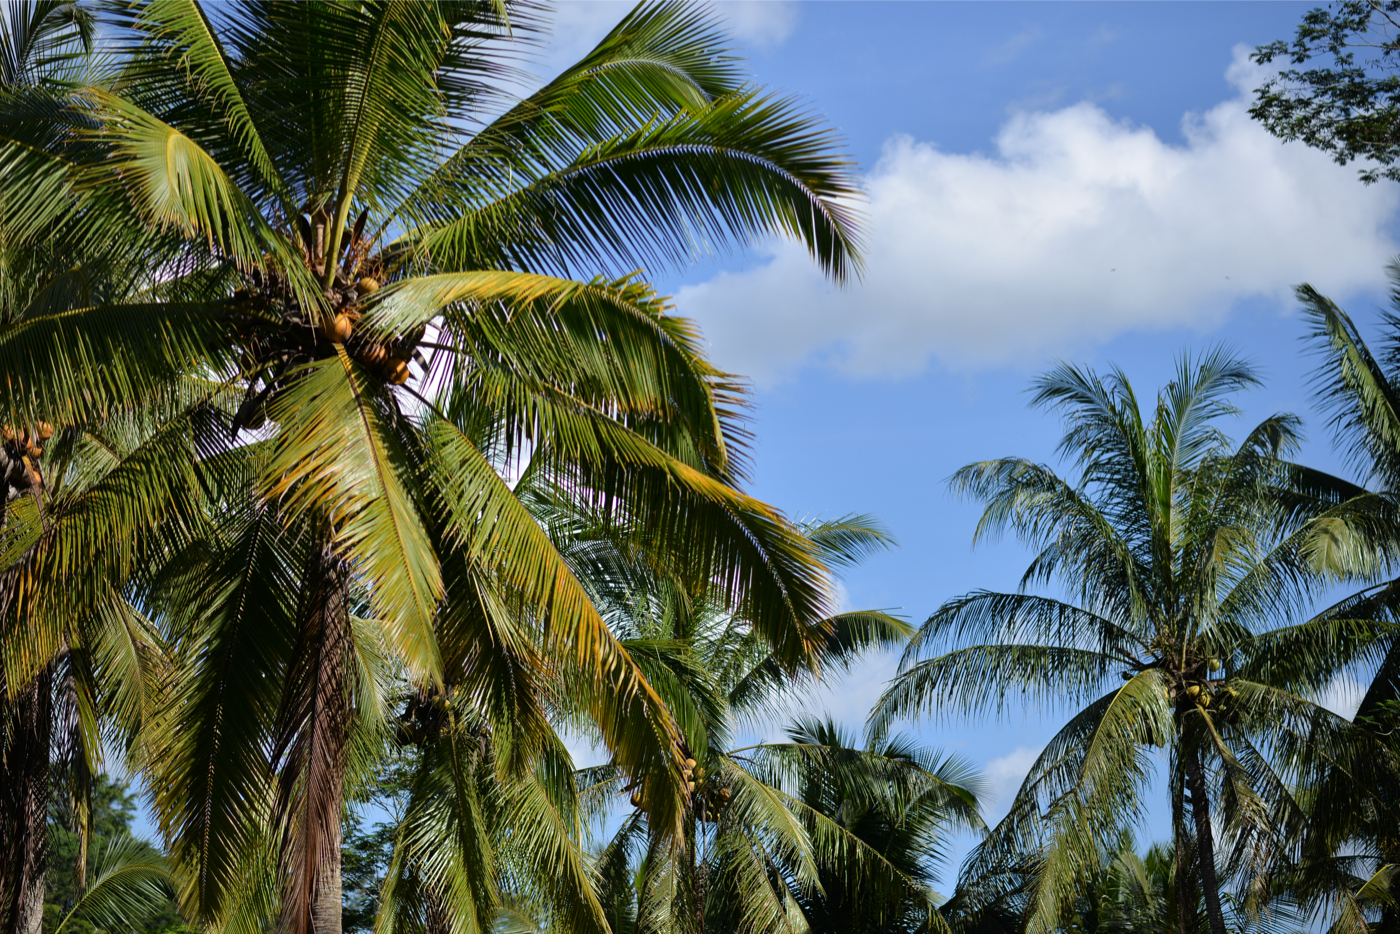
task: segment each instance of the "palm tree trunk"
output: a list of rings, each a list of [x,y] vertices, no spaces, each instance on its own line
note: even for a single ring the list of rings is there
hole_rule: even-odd
[[[341,818],[350,709],[346,685],[347,659],[351,644],[346,569],[327,537],[313,553],[306,572],[299,638],[284,697],[277,757],[286,756],[279,777],[279,804],[285,828],[281,857],[284,890],[281,929],[288,934],[340,934],[342,921]]]
[[[45,892],[50,765],[50,735],[52,720],[52,666],[46,665],[32,680],[13,707],[4,751],[5,815],[5,883],[2,903],[7,909],[3,927],[6,934],[40,934]]]
[[[1203,772],[1198,751],[1193,747],[1186,752],[1186,782],[1190,795],[1197,842],[1199,870],[1208,917],[1212,934],[1226,934],[1213,849],[1213,836],[1210,821],[1209,806]]]
[[[1175,870],[1174,877],[1176,893],[1178,934],[1194,934],[1195,924],[1195,894],[1191,879],[1184,800],[1184,778],[1179,767],[1173,770],[1171,783],[1172,827],[1173,834]]]

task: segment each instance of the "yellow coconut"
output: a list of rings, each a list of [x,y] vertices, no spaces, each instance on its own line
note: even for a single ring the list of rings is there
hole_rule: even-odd
[[[396,359],[390,364],[388,380],[395,385],[403,385],[409,379],[410,373],[407,361],[400,359]]]
[[[350,337],[353,331],[353,324],[346,314],[337,314],[327,326],[323,327],[323,332],[328,339],[334,343],[340,344]]]
[[[356,284],[357,291],[363,294],[373,293],[380,288],[380,283],[375,279],[371,277],[363,277]]]

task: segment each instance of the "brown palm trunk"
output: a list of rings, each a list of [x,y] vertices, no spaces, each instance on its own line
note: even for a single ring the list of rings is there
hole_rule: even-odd
[[[277,757],[285,756],[280,775],[280,806],[285,828],[281,856],[283,885],[282,930],[288,934],[340,934],[342,921],[341,813],[350,709],[346,685],[347,658],[350,645],[346,567],[325,540],[308,563],[298,643],[284,698]]]
[[[47,818],[50,777],[50,737],[52,722],[52,665],[46,665],[34,678],[14,704],[4,750],[5,852],[4,890],[0,902],[5,908],[4,927],[5,934],[40,934],[44,903],[47,848]]]
[[[328,835],[318,873],[318,882],[311,911],[311,918],[314,934],[341,934],[342,923],[341,831],[339,817],[339,801],[337,800],[334,832]]]
[[[1226,934],[1214,858],[1212,829],[1210,823],[1209,805],[1203,772],[1198,751],[1193,747],[1186,752],[1186,782],[1190,795],[1197,842],[1199,870],[1208,917],[1212,934]]]
[[[1196,894],[1193,883],[1184,798],[1185,782],[1182,768],[1179,762],[1172,770],[1170,788],[1172,815],[1172,830],[1174,845],[1174,882],[1176,893],[1178,934],[1195,934],[1196,920]],[[1182,736],[1182,729],[1178,727],[1178,737]]]

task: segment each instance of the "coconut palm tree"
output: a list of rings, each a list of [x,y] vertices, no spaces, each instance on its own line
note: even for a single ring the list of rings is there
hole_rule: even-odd
[[[1281,877],[1281,886],[1308,904],[1321,904],[1335,930],[1400,930],[1400,911],[1390,885],[1400,862],[1400,842],[1393,831],[1400,816],[1400,752],[1393,735],[1400,707],[1400,643],[1393,636],[1366,668],[1352,673],[1367,684],[1354,716],[1358,741],[1353,755],[1340,760],[1308,790],[1309,832],[1294,864]],[[1298,286],[1297,294],[1310,327],[1306,339],[1319,360],[1314,386],[1321,407],[1331,416],[1334,444],[1362,482],[1318,475],[1314,483],[1327,485],[1346,497],[1355,515],[1348,527],[1355,545],[1353,561],[1363,566],[1374,563],[1384,566],[1383,579],[1340,602],[1337,613],[1394,623],[1400,610],[1400,581],[1393,577],[1397,526],[1393,519],[1400,487],[1400,354],[1400,264],[1388,267],[1392,285],[1392,310],[1380,312],[1382,335],[1378,353],[1371,350],[1347,312],[1309,285]],[[1370,772],[1373,762],[1384,762],[1388,767],[1364,782],[1357,774]]]
[[[1159,754],[1165,748],[1179,906],[1203,902],[1211,934],[1226,934],[1221,872],[1253,882],[1276,854],[1288,852],[1308,818],[1296,791],[1321,773],[1320,762],[1347,749],[1350,724],[1314,701],[1338,670],[1363,662],[1392,634],[1386,624],[1336,611],[1305,617],[1324,584],[1318,572],[1354,545],[1339,494],[1308,483],[1314,476],[1279,459],[1294,445],[1297,420],[1284,414],[1264,420],[1236,447],[1216,424],[1234,411],[1229,394],[1257,383],[1249,367],[1218,351],[1179,362],[1175,376],[1146,412],[1121,370],[1105,377],[1064,363],[1035,382],[1035,403],[1064,412],[1067,427],[1060,449],[1080,471],[1073,480],[1031,460],[1008,458],[969,465],[953,475],[952,488],[986,502],[977,540],[1010,528],[1036,551],[1019,593],[974,592],[943,604],[910,642],[899,673],[872,714],[875,727],[930,711],[999,712],[1028,702],[1070,704],[1074,714],[1034,763],[1009,813],[965,868],[970,877],[995,875],[1029,853],[1034,862],[1026,909],[1030,930],[1046,930],[1070,915],[1123,826],[1139,820]],[[1065,598],[1028,592],[1058,579]],[[1176,923],[1183,934],[1197,927],[1185,911]]]
[[[149,555],[200,513],[194,463],[204,406],[190,404],[207,390],[184,381],[167,386],[164,392],[53,424],[10,406],[0,424],[0,931],[38,934],[47,882],[47,816],[62,797],[84,848],[89,835],[91,778],[110,750],[129,750],[147,714],[162,661],[162,646],[154,629],[131,604],[129,584]],[[40,226],[27,226],[9,209],[25,203],[8,185],[0,220],[0,328],[45,315],[62,315],[124,294],[112,274],[132,254],[94,246],[69,219],[50,217]],[[62,105],[66,95],[96,75],[90,11],[71,3],[12,3],[0,11],[0,122],[12,128]],[[124,881],[141,875],[123,871],[100,883],[89,901],[133,895]]]
[[[793,702],[814,683],[811,673],[793,679],[742,613],[688,587],[685,575],[668,573],[646,554],[596,538],[576,518],[567,550],[616,631],[677,716],[685,746],[689,795],[684,833],[673,840],[653,827],[643,806],[649,776],[627,777],[611,764],[580,772],[581,793],[597,821],[628,799],[621,824],[598,856],[602,900],[614,931],[775,930],[815,923],[819,914],[836,924],[845,913],[889,921],[931,911],[922,857],[937,825],[976,823],[975,802],[962,764],[917,753],[896,742],[877,748],[850,748],[835,729],[815,723],[793,727],[788,741],[737,747],[736,738]],[[849,666],[866,648],[893,645],[908,630],[898,621],[876,611],[838,614],[822,652],[822,672]],[[847,565],[888,541],[878,527],[861,516],[808,524],[805,531],[831,564]],[[908,820],[898,848],[880,820]]]
[[[812,932],[923,932],[939,926],[938,895],[933,888],[936,871],[945,863],[948,831],[962,829],[986,830],[977,813],[979,779],[967,764],[899,737],[859,743],[829,720],[801,717],[787,730],[791,749],[773,751],[790,761],[796,798],[856,837],[881,859],[826,861],[818,867],[818,885],[804,886],[789,882],[790,892]]]
[[[143,764],[139,736],[151,715],[166,669],[165,646],[156,629],[138,609],[130,582],[142,573],[152,553],[179,539],[199,518],[196,438],[199,434],[181,398],[164,407],[154,405],[85,424],[13,430],[5,444],[11,457],[28,465],[33,479],[18,488],[11,482],[0,539],[0,587],[5,595],[0,622],[0,833],[4,862],[0,867],[0,897],[7,931],[37,932],[44,900],[46,819],[55,795],[64,794],[81,840],[88,837],[90,778],[113,750],[125,754],[130,767]]]
[[[200,715],[167,721],[154,779],[187,910],[200,919],[228,918],[257,827],[276,827],[281,926],[293,932],[339,929],[338,833],[355,716],[347,688],[362,645],[352,606],[411,681],[439,693],[455,678],[486,682],[509,666],[470,655],[471,671],[450,671],[435,627],[454,589],[491,577],[539,622],[546,647],[588,672],[575,685],[622,769],[651,776],[645,802],[655,827],[680,830],[681,756],[672,718],[625,648],[615,641],[569,568],[482,449],[473,414],[485,413],[505,451],[547,459],[616,521],[644,522],[660,548],[681,553],[746,614],[783,668],[813,665],[826,641],[829,594],[819,556],[782,515],[744,495],[737,385],[703,360],[693,328],[627,270],[686,259],[699,250],[769,234],[799,238],[831,276],[844,279],[856,264],[852,178],[828,131],[789,101],[747,85],[706,13],[675,4],[638,7],[582,61],[521,100],[507,100],[519,56],[539,34],[539,12],[528,5],[481,3],[245,3],[210,12],[197,3],[156,0],[123,8],[111,24],[122,67],[110,83],[83,87],[64,110],[14,122],[0,142],[0,163],[40,193],[5,207],[26,230],[66,219],[132,253],[134,231],[151,259],[125,299],[59,315],[33,315],[0,331],[8,370],[3,402],[17,412],[72,421],[195,374],[242,396],[229,429],[268,435],[250,459],[256,504],[238,509],[209,554],[228,576],[195,596],[210,626],[188,626],[187,660],[210,664],[177,695]],[[255,582],[229,562],[240,546],[256,550],[271,636],[243,655],[264,619],[235,598]],[[439,386],[459,400],[456,412],[432,404]]]

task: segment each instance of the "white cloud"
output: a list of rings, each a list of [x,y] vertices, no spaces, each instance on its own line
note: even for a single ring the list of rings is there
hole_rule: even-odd
[[[553,7],[553,44],[538,71],[551,75],[574,63],[595,46],[636,5],[632,0],[562,0]],[[789,0],[724,0],[711,5],[719,18],[724,21],[731,36],[741,46],[768,47],[782,43],[791,33],[797,21],[797,5]]]
[[[991,819],[998,819],[1009,811],[1010,805],[1034,762],[1042,750],[1020,746],[1006,755],[990,760],[982,771],[987,790],[985,811]]]
[[[746,46],[759,47],[769,47],[781,44],[790,36],[797,22],[798,14],[796,3],[789,0],[720,0],[712,5],[726,22],[731,33],[737,41]]]
[[[829,717],[857,738],[864,735],[865,724],[870,712],[898,669],[900,650],[892,649],[864,654],[846,673],[835,670],[825,673],[821,680],[794,692],[778,704],[760,724],[749,724],[759,731],[754,741],[786,742],[786,727],[798,716]],[[847,609],[844,589],[839,586],[842,610]]]
[[[805,362],[818,358],[852,375],[899,375],[919,371],[933,358],[955,369],[1033,360],[1102,342],[1129,330],[1216,324],[1238,300],[1259,295],[1287,301],[1291,285],[1305,280],[1340,295],[1381,283],[1384,264],[1396,249],[1385,228],[1400,199],[1394,186],[1362,186],[1352,167],[1338,167],[1318,152],[1273,140],[1247,116],[1249,90],[1259,79],[1240,47],[1228,75],[1241,93],[1203,114],[1183,117],[1184,146],[1165,144],[1151,129],[1120,121],[1088,102],[1053,111],[1017,113],[1001,128],[992,154],[953,154],[902,135],[888,141],[882,158],[867,179],[869,235],[866,279],[843,289],[827,285],[800,248],[776,244],[767,264],[680,290],[679,309],[700,320],[720,366],[769,382]]]
[[[984,57],[989,64],[1007,64],[1019,58],[1022,52],[1035,45],[1043,38],[1043,32],[1039,26],[1034,26],[1017,33],[992,50]]]
[[[1366,692],[1367,686],[1348,674],[1339,674],[1316,699],[1317,703],[1340,716],[1350,719],[1355,715]]]

